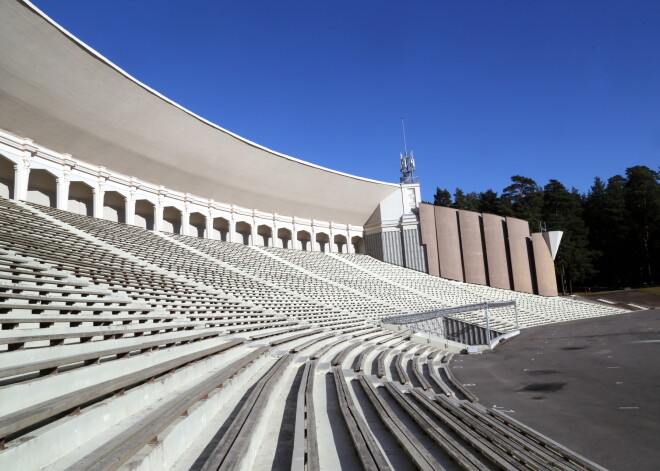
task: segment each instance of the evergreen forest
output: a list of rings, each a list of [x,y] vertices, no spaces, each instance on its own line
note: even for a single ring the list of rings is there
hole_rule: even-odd
[[[576,291],[651,286],[660,281],[660,173],[645,166],[633,166],[626,170],[625,175],[615,175],[605,181],[597,176],[587,194],[582,194],[576,188],[568,189],[560,181],[552,179],[542,188],[531,178],[518,175],[511,177],[511,184],[498,193],[491,189],[480,193],[474,192],[466,193],[458,187],[452,195],[447,189],[437,188],[433,204],[466,210],[519,218],[529,221],[532,233],[544,229],[549,231],[560,230],[564,232],[555,263],[559,291],[565,295]]]

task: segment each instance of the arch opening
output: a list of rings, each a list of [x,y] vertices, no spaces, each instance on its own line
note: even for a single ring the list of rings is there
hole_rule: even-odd
[[[302,230],[304,231],[299,231],[297,232],[297,236],[298,246],[300,250],[306,251],[310,251],[311,249],[311,235],[309,232]]]
[[[236,230],[236,238],[237,238],[236,242],[241,243],[244,245],[251,245],[251,233],[252,229],[251,225],[245,222],[241,221],[236,223],[235,232]]]
[[[140,199],[135,202],[135,206],[134,225],[149,230],[154,230],[155,224],[155,205],[148,200]]]
[[[268,247],[272,245],[272,227],[265,225],[259,225],[257,228],[258,241],[258,245],[261,245],[265,247]]]
[[[55,175],[46,170],[40,169],[35,169],[30,171],[29,176],[26,201],[46,206],[56,207],[57,195],[57,184]]]
[[[292,233],[289,229],[285,228],[279,228],[277,232],[277,237],[279,241],[279,247],[287,249],[292,247]]]
[[[2,155],[0,155],[0,196],[10,199],[15,197],[15,175],[14,162],[13,162]]]
[[[182,224],[182,212],[177,208],[172,206],[168,206],[163,208],[163,224],[162,228],[163,232],[167,232],[175,234],[181,234]]]
[[[194,212],[189,214],[189,226],[188,235],[195,236],[200,238],[204,238],[206,234],[206,218],[202,213]]]
[[[355,236],[351,238],[351,245],[352,243],[354,249],[354,253],[359,254],[364,254],[364,242],[362,237],[358,236]]]
[[[230,229],[229,222],[226,218],[218,217],[213,219],[212,238],[226,242],[228,241],[229,227]]]
[[[80,181],[70,182],[67,206],[67,210],[74,213],[89,216],[93,216],[93,210],[94,192],[92,186]]]
[[[335,235],[334,237],[334,241],[335,249],[337,253],[344,253],[348,250],[346,250],[347,240],[345,236],[343,235]]]
[[[329,244],[330,240],[329,235],[325,233],[320,232],[316,234],[316,241],[318,248],[319,246],[319,251],[324,252],[330,251],[329,250]]]
[[[122,223],[126,223],[126,204],[125,197],[117,191],[107,191],[104,193],[103,208],[103,219]]]

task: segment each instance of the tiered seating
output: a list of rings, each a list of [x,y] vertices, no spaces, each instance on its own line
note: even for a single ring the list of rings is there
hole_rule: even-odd
[[[134,227],[0,199],[0,469],[271,469],[275,465],[290,469],[399,468],[441,469],[450,460],[465,469],[592,469],[581,458],[495,412],[483,409],[465,386],[455,381],[448,366],[452,353],[384,329],[368,319],[388,314],[443,307],[482,296],[451,282],[451,297],[441,297],[443,285],[408,270],[399,271],[368,258],[285,251],[155,234]]]
[[[516,300],[518,304],[520,327],[525,327],[563,321],[621,313],[627,311],[609,306],[601,306],[566,297],[545,297],[484,286],[432,277],[416,271],[389,264],[385,264],[365,255],[349,254],[340,254],[335,257],[388,281],[443,299],[452,299],[450,306],[455,306],[485,302]],[[495,322],[499,321],[504,325],[515,326],[515,314],[513,308],[495,310],[491,313]],[[483,325],[483,313],[468,313],[454,317]]]
[[[251,276],[240,269],[233,269],[225,263],[197,253],[170,239],[133,226],[104,221],[50,208],[39,208],[62,221],[86,232],[104,242],[167,271],[221,291],[231,296],[275,313],[310,320],[325,320],[335,318],[337,313],[333,308],[295,294],[282,286],[269,283],[255,276]]]
[[[47,261],[53,269],[65,272],[69,276],[84,277],[96,287],[102,287],[135,302],[140,302],[157,312],[173,315],[240,313],[259,315],[264,311],[182,280],[170,274],[158,272],[145,266],[143,262],[135,260],[98,242],[84,238],[51,221],[38,216],[31,210],[4,199],[0,199],[0,248],[11,250],[18,255],[25,256],[37,261]]]
[[[426,298],[403,288],[395,284],[384,283],[380,280],[358,269],[352,269],[336,258],[320,252],[310,252],[290,250],[275,248],[259,248],[319,276],[340,285],[347,286],[367,294],[377,299],[381,299],[398,308],[392,311],[397,312],[414,312],[423,311],[446,307],[446,303],[439,299]]]
[[[257,248],[233,243],[224,243],[217,241],[185,236],[173,236],[178,240],[217,259],[237,268],[242,272],[267,281],[277,286],[282,286],[307,298],[313,299],[336,308],[347,313],[363,315],[369,317],[374,317],[374,313],[386,313],[400,312],[396,308],[386,303],[347,288],[331,283],[324,279],[262,251]]]

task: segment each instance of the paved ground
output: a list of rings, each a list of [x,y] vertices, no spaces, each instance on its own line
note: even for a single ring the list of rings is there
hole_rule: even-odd
[[[654,471],[660,469],[660,309],[563,323],[526,329],[518,336],[492,352],[481,355],[456,355],[451,368],[460,382],[470,385],[484,406],[497,408],[612,471]]]
[[[588,298],[595,299],[604,299],[615,302],[626,304],[631,303],[647,307],[656,308],[660,308],[660,297],[653,294],[632,290],[624,290],[600,295],[595,294],[588,296]]]

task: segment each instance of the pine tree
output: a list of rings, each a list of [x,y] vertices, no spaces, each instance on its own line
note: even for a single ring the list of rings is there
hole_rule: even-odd
[[[630,245],[636,262],[634,268],[637,281],[643,284],[653,284],[654,272],[658,263],[658,244],[657,239],[660,234],[658,230],[660,223],[660,186],[659,182],[660,174],[645,166],[636,166],[626,169],[627,180],[624,186],[624,196],[625,206],[629,216],[630,238]]]
[[[503,190],[502,200],[505,204],[505,211],[507,206],[510,207],[515,217],[528,221],[532,227],[537,227],[541,220],[541,216],[543,205],[543,194],[541,189],[533,179],[519,175],[511,176],[512,184]]]
[[[437,186],[436,191],[434,198],[434,205],[450,207],[452,204],[451,195],[446,189],[442,189]]]
[[[563,293],[568,292],[572,293],[578,284],[583,284],[594,273],[592,261],[595,256],[589,247],[588,231],[583,218],[582,198],[576,188],[569,192],[563,184],[556,180],[550,180],[548,184],[544,187],[542,216],[549,231],[560,230],[564,233],[555,263],[560,279]]]
[[[453,208],[460,209],[470,211],[479,211],[479,197],[477,193],[473,192],[466,194],[459,188],[456,188],[454,195],[454,201]]]

